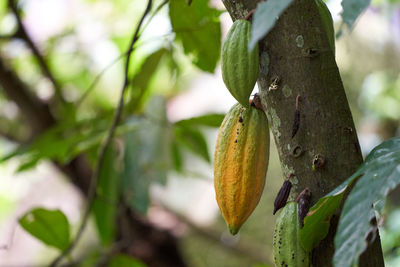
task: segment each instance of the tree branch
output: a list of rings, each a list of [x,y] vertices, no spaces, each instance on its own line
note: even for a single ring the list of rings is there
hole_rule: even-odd
[[[20,109],[22,113],[25,117],[26,122],[29,124],[32,130],[32,136],[35,136],[42,132],[49,127],[55,123],[54,119],[50,113],[47,105],[40,101],[27,87],[17,76],[13,71],[6,66],[1,57],[0,58],[0,84],[8,98],[14,101]]]
[[[83,233],[87,223],[95,197],[96,190],[101,167],[104,159],[105,152],[107,148],[111,142],[116,128],[120,120],[123,108],[124,102],[124,95],[129,83],[128,75],[131,55],[133,51],[133,47],[138,38],[138,35],[142,24],[145,18],[150,11],[152,4],[152,0],[148,0],[147,6],[138,24],[127,51],[127,56],[125,64],[124,80],[119,101],[114,117],[112,124],[110,127],[108,134],[105,140],[100,148],[97,161],[92,177],[88,195],[87,200],[88,201],[86,209],[84,213],[82,222],[74,239],[70,244],[67,249],[62,252],[49,266],[55,267],[64,257],[70,253],[70,252],[78,242]]]
[[[11,121],[8,119],[4,117],[0,117],[0,136],[1,136],[11,142],[18,143],[18,144],[22,143],[26,143],[28,140],[26,135],[24,135],[25,129],[21,124],[15,121]]]
[[[44,57],[39,50],[32,40],[27,32],[23,23],[15,0],[8,0],[8,5],[15,17],[18,25],[17,36],[23,39],[30,49],[37,60],[41,70],[44,75],[50,80],[53,85],[57,98],[61,101],[64,105],[66,102],[62,94],[61,88],[54,76],[51,72],[48,66]]]
[[[50,112],[48,105],[44,103],[35,95],[30,91],[25,83],[19,79],[15,72],[8,68],[2,58],[0,56],[0,85],[8,98],[14,102],[18,107],[27,124],[29,125],[31,132],[29,135],[28,141],[43,133],[51,127],[56,124],[56,121]],[[80,155],[65,166],[55,162],[56,166],[70,177],[73,183],[79,187],[85,194],[88,190],[90,181],[91,171],[90,167],[87,163],[83,155]]]

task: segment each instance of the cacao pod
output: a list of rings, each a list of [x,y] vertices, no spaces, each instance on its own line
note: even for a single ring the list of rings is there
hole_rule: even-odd
[[[288,202],[284,208],[283,208],[278,216],[275,227],[273,246],[273,252],[275,265],[279,267],[291,266],[302,267],[306,267],[311,266],[311,257],[310,253],[305,251],[301,245],[299,239],[300,223],[298,217],[298,206],[297,202]]]
[[[274,216],[277,211],[285,206],[287,202],[287,200],[289,196],[292,185],[290,181],[289,180],[285,180],[276,197],[274,203],[274,207],[273,214]]]
[[[214,183],[218,205],[230,231],[233,235],[237,233],[242,225],[254,210],[260,199],[265,183],[269,157],[269,144],[270,140],[267,119],[265,113],[252,106],[245,108],[238,103],[232,107],[225,117],[219,130],[215,151],[214,160]]]
[[[318,8],[322,23],[325,31],[328,37],[330,47],[334,54],[335,54],[335,34],[332,16],[327,6],[323,0],[315,0],[316,4]]]
[[[246,20],[239,19],[234,22],[223,45],[222,52],[222,74],[223,80],[227,88],[235,99],[241,104],[247,108],[249,105],[249,97],[255,85],[259,72],[259,66],[258,43],[251,52],[248,49],[248,44],[251,38],[251,23]]]

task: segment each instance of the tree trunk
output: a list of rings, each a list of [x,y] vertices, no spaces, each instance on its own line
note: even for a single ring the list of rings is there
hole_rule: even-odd
[[[335,59],[334,54],[330,49],[328,39],[324,29],[314,0],[294,0],[291,6],[281,15],[272,31],[259,43],[260,53],[260,75],[258,80],[259,92],[268,118],[278,151],[284,176],[290,179],[293,185],[290,198],[294,200],[300,192],[307,187],[312,191],[312,204],[339,185],[357,169],[363,161],[354,124]],[[313,266],[331,266],[334,249],[333,240],[338,220],[336,215],[332,220],[329,235],[313,250]],[[259,0],[222,0],[233,20],[245,17],[249,11],[255,8]],[[380,239],[376,238],[375,242],[370,247],[360,258],[360,266],[384,266],[382,252],[380,245]],[[297,96],[299,96],[298,108],[300,112],[298,132],[292,137]]]

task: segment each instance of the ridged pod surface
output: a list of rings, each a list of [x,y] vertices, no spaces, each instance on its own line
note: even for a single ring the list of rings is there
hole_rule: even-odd
[[[233,235],[237,233],[242,225],[254,210],[259,201],[262,194],[265,183],[269,157],[269,130],[266,116],[263,111],[259,110],[252,106],[245,108],[239,104],[235,104],[226,115],[219,130],[214,157],[214,183],[218,205],[230,231]]]
[[[273,247],[273,253],[275,265],[278,267],[289,267],[293,266],[298,267],[306,267],[311,266],[311,260],[310,253],[306,252],[302,247],[298,238],[298,234],[300,230],[300,225],[298,217],[298,206],[297,202],[288,202],[284,208],[281,211],[276,221],[274,236]]]
[[[248,50],[248,44],[251,38],[251,23],[246,20],[239,19],[234,22],[223,45],[222,52],[222,74],[223,80],[227,88],[235,99],[241,104],[247,108],[249,105],[249,98],[258,77],[259,71],[259,65],[258,44],[250,53]]]
[[[331,49],[335,54],[335,33],[334,28],[333,19],[328,7],[327,6],[323,0],[315,0],[316,4],[318,8],[319,12],[323,25],[325,31],[326,31]]]

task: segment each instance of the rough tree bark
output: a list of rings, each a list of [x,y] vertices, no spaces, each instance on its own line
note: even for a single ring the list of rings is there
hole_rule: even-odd
[[[362,157],[354,124],[333,52],[330,50],[327,35],[324,30],[314,0],[294,0],[292,4],[279,18],[273,30],[260,43],[260,74],[258,83],[264,109],[265,109],[278,150],[284,176],[290,179],[293,184],[290,198],[294,199],[306,186],[312,191],[312,204],[336,187],[356,170],[362,162]],[[333,239],[338,220],[338,215],[333,217],[329,234],[313,252],[313,266],[330,266],[334,251]],[[251,10],[255,8],[259,0],[222,0],[233,20],[245,17]],[[375,241],[361,257],[359,266],[384,266],[379,234]],[[300,123],[297,134],[292,138],[292,130],[297,96],[299,96]],[[277,87],[272,88],[275,83]]]

